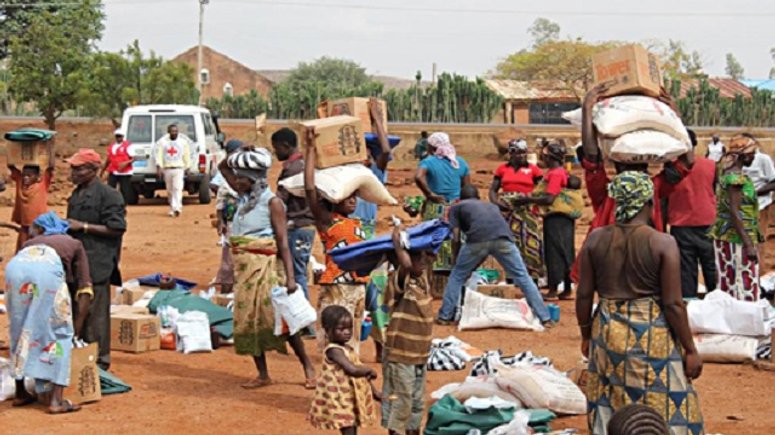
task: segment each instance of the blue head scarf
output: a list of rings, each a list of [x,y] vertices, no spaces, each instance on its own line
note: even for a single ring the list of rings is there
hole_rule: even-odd
[[[51,235],[66,234],[69,229],[69,224],[65,219],[61,219],[55,212],[51,211],[37,217],[33,222],[34,225],[38,226],[44,230],[44,235]]]

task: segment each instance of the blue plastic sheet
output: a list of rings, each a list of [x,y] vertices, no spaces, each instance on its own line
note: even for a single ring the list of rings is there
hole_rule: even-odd
[[[162,274],[158,273],[156,274],[152,274],[137,278],[138,281],[141,285],[155,287],[160,287],[161,280]],[[176,289],[185,290],[190,290],[196,287],[197,283],[185,280],[180,278],[172,277],[176,283]]]
[[[380,264],[385,253],[393,251],[392,233],[366,241],[349,245],[332,250],[330,254],[334,262],[344,271],[354,271],[363,276],[367,275]],[[426,250],[437,253],[443,242],[451,237],[451,229],[447,223],[438,219],[430,220],[409,228],[406,231],[409,237],[411,250]]]

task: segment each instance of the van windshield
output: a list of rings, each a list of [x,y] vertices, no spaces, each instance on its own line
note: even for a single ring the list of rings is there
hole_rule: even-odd
[[[167,127],[172,124],[177,124],[180,133],[185,135],[195,143],[197,140],[194,117],[193,115],[156,115],[155,130],[154,142],[157,141],[167,133]]]
[[[132,143],[152,143],[152,119],[151,115],[133,115],[130,116],[127,128],[127,140]]]

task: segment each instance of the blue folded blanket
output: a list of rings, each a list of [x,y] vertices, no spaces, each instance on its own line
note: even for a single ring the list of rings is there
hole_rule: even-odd
[[[330,254],[334,262],[344,271],[354,271],[363,276],[367,275],[380,264],[385,253],[393,250],[392,233],[366,241],[352,244],[332,250]],[[410,242],[411,250],[427,250],[437,253],[443,242],[451,238],[451,229],[447,223],[438,219],[434,219],[406,229]]]

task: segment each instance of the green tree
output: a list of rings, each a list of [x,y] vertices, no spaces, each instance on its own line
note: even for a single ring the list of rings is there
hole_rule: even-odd
[[[10,36],[10,47],[11,54],[9,68],[11,76],[9,89],[17,102],[33,102],[43,117],[48,127],[54,130],[56,121],[65,110],[75,108],[82,97],[86,82],[84,67],[88,62],[95,43],[101,36],[104,16],[100,0],[82,0],[78,2],[71,2],[54,12],[46,10],[32,15],[24,32]]]
[[[32,17],[43,12],[57,13],[61,8],[70,6],[71,0],[3,0],[0,4],[0,59],[4,59],[9,55],[11,38],[15,35],[20,35],[26,31],[31,22]]]
[[[495,76],[499,78],[529,81],[534,80],[560,80],[566,89],[572,92],[580,99],[593,83],[593,73],[591,59],[593,54],[615,47],[618,43],[610,42],[595,44],[589,43],[578,38],[574,40],[550,40],[530,49],[524,49],[509,56],[496,66]]]
[[[669,79],[695,78],[708,77],[703,71],[704,62],[699,52],[695,50],[690,52],[684,43],[680,41],[669,39],[667,43],[660,41],[647,41],[647,48],[651,51],[659,55],[664,75]]]
[[[142,104],[197,104],[198,92],[192,78],[193,72],[187,64],[166,61],[151,51],[147,58],[143,53],[136,39],[133,43],[119,53],[101,52],[93,54],[87,67],[87,86],[84,92],[82,108],[88,116],[107,117],[117,125],[124,110],[131,105]]]
[[[533,37],[533,48],[537,47],[549,41],[555,41],[559,39],[560,31],[560,25],[546,18],[539,18],[534,21],[532,26],[528,29],[528,33]]]
[[[744,74],[744,69],[732,53],[726,53],[726,66],[725,70],[727,75],[734,79],[738,80],[743,78]]]

